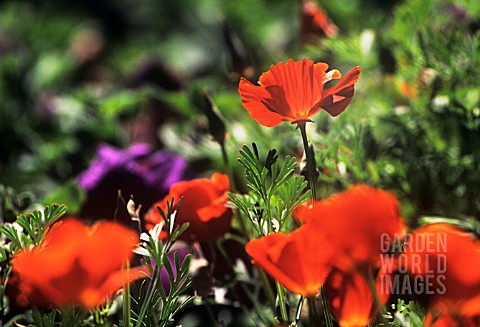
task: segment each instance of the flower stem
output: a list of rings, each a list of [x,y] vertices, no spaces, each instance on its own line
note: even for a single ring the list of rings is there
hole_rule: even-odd
[[[131,309],[130,288],[130,283],[126,283],[126,284],[123,289],[123,298],[122,315],[125,327],[126,326],[130,326],[131,316]],[[125,263],[127,277],[130,273],[130,265],[128,260],[126,260],[126,265]]]
[[[305,298],[304,296],[301,296],[298,302],[296,311],[295,320],[295,326],[297,326],[300,320],[302,310],[303,306],[303,305]]]
[[[385,308],[383,304],[382,303],[377,291],[375,278],[373,275],[373,271],[372,273],[371,268],[368,273],[368,277],[367,278],[370,290],[372,294],[372,296],[374,300],[374,304],[378,310],[381,322],[385,324],[385,326],[388,322],[386,320],[384,315],[386,314]]]
[[[315,297],[309,297],[307,299],[309,306],[309,324],[313,326],[319,325],[320,321],[320,319],[317,311]]]
[[[230,267],[233,267],[234,265],[229,256],[223,247],[223,241],[228,240],[234,240],[239,243],[244,245],[244,240],[235,235],[229,234],[227,233],[224,239],[217,239],[217,247],[222,255],[224,259]],[[244,282],[238,283],[242,289],[248,297],[255,307],[261,308],[258,305],[258,300],[247,287]],[[260,319],[267,325],[268,319],[263,311],[259,309],[257,313]],[[273,294],[267,279],[267,287],[265,289],[269,288],[270,290],[272,300],[270,301],[274,304],[274,298]],[[230,290],[235,297],[238,298],[238,293],[234,286]],[[241,308],[244,313],[248,316],[249,312],[243,304]]]
[[[311,198],[314,202],[317,196],[316,191],[316,186],[317,176],[316,171],[317,171],[314,154],[313,148],[309,147],[308,141],[306,133],[306,121],[302,121],[297,123],[297,125],[301,132],[303,143],[307,164],[307,177],[311,191]]]
[[[145,300],[142,305],[136,322],[136,327],[141,327],[143,323],[143,320],[153,300],[153,296],[154,296],[157,283],[160,278],[160,269],[162,268],[157,265],[156,265],[153,272],[149,287],[146,294],[145,299]]]
[[[281,317],[282,318],[282,322],[287,322],[289,321],[285,303],[284,298],[283,286],[277,281],[276,282],[277,292],[277,296],[279,301]]]
[[[321,295],[321,299],[322,303],[323,311],[326,324],[329,327],[333,327],[333,323],[331,314],[330,313],[328,304],[328,300],[326,296],[324,288],[322,287],[320,291]]]
[[[316,189],[317,175],[317,168],[315,162],[315,158],[313,148],[309,146],[306,131],[306,121],[302,121],[297,123],[298,127],[301,132],[303,143],[307,164],[307,172],[308,180],[311,191],[311,200],[315,201],[317,197]],[[320,291],[321,295],[322,304],[325,321],[328,327],[332,327],[333,323],[331,315],[329,310],[327,298],[322,286]],[[318,315],[316,311],[315,302],[314,300],[309,299],[309,303],[313,310],[314,317]]]
[[[260,268],[258,268],[258,272],[264,288],[268,301],[271,305],[273,311],[275,311],[275,298],[273,290],[271,286],[268,278],[264,271]]]

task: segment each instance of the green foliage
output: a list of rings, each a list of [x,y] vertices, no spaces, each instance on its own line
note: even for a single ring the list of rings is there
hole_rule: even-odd
[[[99,109],[103,116],[107,119],[111,119],[119,117],[123,117],[124,118],[137,115],[141,104],[145,103],[148,99],[152,97],[153,91],[154,90],[147,88],[134,91],[123,91],[117,92],[111,95],[104,99],[100,99],[99,104]]]
[[[410,300],[407,304],[404,300],[399,299],[396,304],[392,305],[393,308],[398,315],[395,315],[395,319],[392,323],[393,326],[405,326],[405,323],[412,327],[424,327],[423,320],[425,314],[425,310],[420,307],[416,302]]]
[[[163,212],[161,208],[158,209],[164,220],[167,232],[167,238],[163,242],[159,237],[163,224],[147,233],[142,234],[142,246],[136,251],[144,256],[143,263],[148,272],[148,278],[127,287],[124,293],[124,301],[123,305],[130,309],[126,320],[120,321],[120,326],[168,326],[172,324],[174,315],[192,302],[193,297],[184,295],[186,290],[191,286],[190,266],[192,261],[191,255],[187,255],[181,263],[179,253],[174,253],[173,265],[167,255],[180,235],[188,228],[188,223],[178,226],[174,225],[175,210],[181,203],[174,204],[173,197],[171,202],[167,201],[167,212]],[[4,224],[0,226],[1,235],[5,238],[0,248],[0,254],[1,276],[0,295],[2,299],[0,309],[2,313],[8,311],[3,299],[4,292],[11,270],[9,263],[15,252],[23,248],[38,246],[48,228],[58,220],[67,210],[67,206],[54,204],[42,210],[19,215],[14,224]],[[110,319],[114,302],[108,302],[105,308],[100,308],[89,313],[79,309],[66,309],[46,311],[33,310],[33,319],[36,326],[52,327],[57,326],[105,326]],[[160,272],[163,266],[166,270],[170,281],[170,292],[166,295],[160,280]]]
[[[66,213],[67,207],[64,205],[53,204],[44,208],[43,212],[36,210],[27,214],[22,214],[17,217],[16,223],[18,227],[11,224],[7,224],[0,226],[0,232],[10,241],[11,241],[17,250],[27,247],[39,245],[43,236],[50,226],[54,223]]]
[[[234,177],[245,175],[236,186],[247,194],[229,194],[230,201],[242,217],[252,222],[238,239],[279,231],[291,231],[291,211],[310,196],[305,179],[295,175],[295,158],[289,157],[301,148],[292,127],[285,123],[273,128],[264,128],[248,116],[238,96],[238,77],[231,78],[232,54],[226,45],[222,27],[227,24],[238,35],[241,49],[249,56],[254,73],[247,78],[253,82],[272,64],[292,58],[307,58],[325,62],[345,75],[354,65],[362,66],[362,72],[353,100],[345,113],[333,119],[323,112],[311,118],[316,122],[308,126],[319,172],[319,196],[323,197],[357,183],[366,183],[395,192],[402,202],[402,212],[412,227],[424,223],[446,222],[479,234],[480,194],[480,42],[478,25],[480,2],[471,0],[435,1],[431,0],[373,1],[356,0],[318,1],[339,29],[339,36],[306,45],[300,44],[300,1],[281,0],[275,1],[181,0],[176,2],[148,0],[134,6],[127,0],[74,3],[48,0],[44,1],[5,1],[0,6],[0,182],[10,187],[0,185],[0,230],[1,296],[8,279],[11,257],[18,249],[39,243],[44,232],[64,211],[63,205],[25,214],[36,197],[44,204],[66,203],[71,213],[79,212],[85,194],[73,182],[87,168],[99,143],[123,146],[145,140],[143,133],[149,129],[138,122],[154,122],[151,144],[186,156],[193,175],[225,170],[221,150],[232,159],[239,147],[254,140],[259,148],[271,149],[263,160],[255,146],[242,148],[238,165],[232,167]],[[152,278],[164,265],[172,280],[172,293],[164,294],[160,284],[148,278],[125,290],[122,326],[169,325],[173,314],[192,301],[182,294],[189,280],[186,262],[170,264],[165,255],[186,226],[177,227],[172,222],[173,199],[162,213],[169,236],[162,243],[155,237],[144,239],[145,260]],[[86,318],[75,312],[34,313],[35,324],[48,326],[75,318],[87,326],[109,324],[116,313],[113,305]],[[399,302],[392,311],[416,327],[422,314],[413,303]],[[208,89],[215,107],[215,118],[207,111],[201,111],[191,96],[198,89]],[[84,60],[74,49],[79,43],[81,50],[99,49],[97,55]],[[151,63],[166,67],[166,76],[161,68],[145,78],[144,68]],[[84,31],[97,33],[99,44],[80,38]],[[225,136],[225,150],[211,140],[211,135]],[[211,127],[218,117],[225,117],[221,130]],[[405,82],[413,89],[412,94],[401,90]],[[2,296],[0,316],[8,308]],[[261,308],[260,294],[252,303]],[[235,283],[245,287],[245,278]],[[169,89],[172,75],[176,86]],[[454,14],[448,5],[455,5]]]
[[[480,177],[477,168],[480,162],[480,154],[478,150],[480,118],[479,53],[478,27],[475,31],[475,14],[479,6],[471,2],[442,2],[411,0],[400,3],[393,8],[391,20],[381,22],[373,28],[333,39],[325,40],[322,44],[310,46],[305,52],[311,56],[318,53],[334,62],[332,68],[344,66],[348,69],[358,64],[363,70],[352,102],[345,113],[334,119],[319,116],[315,117],[317,130],[311,133],[309,137],[314,145],[319,144],[315,149],[320,172],[320,191],[324,196],[354,183],[367,183],[394,191],[402,201],[403,214],[414,226],[419,215],[430,214],[463,218],[480,216],[480,207],[475,195],[479,193]],[[459,18],[449,9],[448,5],[456,5],[455,10],[466,14]],[[413,93],[402,93],[405,82],[413,89]]]
[[[13,222],[17,215],[18,215],[25,210],[32,204],[33,200],[33,194],[29,192],[25,192],[17,193],[13,188],[5,186],[0,184],[0,222]]]
[[[47,195],[43,200],[44,203],[63,203],[68,206],[68,213],[72,215],[77,214],[80,210],[86,196],[84,190],[79,187],[74,181],[70,181],[57,189],[53,192]]]
[[[235,207],[239,209],[250,220],[258,235],[265,235],[274,231],[282,231],[287,225],[288,219],[293,208],[297,205],[307,200],[311,193],[305,191],[307,184],[303,177],[294,176],[294,170],[296,166],[294,158],[287,156],[281,167],[277,162],[278,156],[275,150],[270,150],[264,163],[260,158],[256,144],[254,142],[251,149],[245,144],[239,152],[241,157],[238,160],[239,164],[245,169],[245,174],[248,182],[247,186],[250,190],[249,194],[243,195],[229,193],[229,198]]]
[[[173,267],[169,259],[168,255],[173,245],[181,234],[188,228],[188,224],[184,224],[174,227],[175,210],[181,205],[181,201],[174,206],[174,198],[166,203],[168,212],[164,212],[160,207],[156,207],[164,221],[158,225],[147,233],[143,233],[141,237],[143,244],[139,253],[144,255],[144,262],[149,272],[148,278],[142,281],[139,290],[131,290],[132,311],[131,312],[132,318],[128,325],[123,321],[120,326],[127,326],[133,322],[135,327],[148,326],[170,326],[173,322],[173,317],[178,311],[187,306],[193,301],[193,297],[183,295],[191,284],[190,267],[192,260],[191,255],[187,255],[181,263],[178,252],[174,252],[174,262]],[[160,273],[163,267],[166,269],[170,283],[170,291],[166,295],[160,280]],[[159,237],[165,222],[167,234],[165,244]]]
[[[2,284],[0,286],[0,318],[8,311],[8,307],[5,301],[4,294],[12,269],[10,261],[15,253],[21,249],[39,245],[44,234],[52,224],[64,215],[67,210],[65,205],[52,204],[41,211],[36,210],[30,213],[19,215],[14,223],[4,223],[0,225],[0,280]],[[9,193],[11,195],[13,191],[11,189]]]

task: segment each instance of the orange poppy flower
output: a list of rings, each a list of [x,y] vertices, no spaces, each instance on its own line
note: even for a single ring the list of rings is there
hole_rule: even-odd
[[[228,176],[224,174],[216,173],[209,179],[205,178],[179,182],[172,185],[168,195],[162,200],[154,204],[145,217],[146,226],[149,230],[164,219],[162,217],[156,208],[158,206],[167,213],[166,201],[171,201],[173,196],[177,204],[180,199],[183,199],[176,213],[175,219],[175,223],[179,225],[187,222],[190,224],[187,230],[181,235],[180,239],[192,243],[196,241],[205,242],[209,242],[215,240],[227,232],[230,228],[232,216],[232,211],[226,205],[228,199],[227,195],[229,191],[229,183]],[[166,237],[165,232],[159,237]]]
[[[341,327],[364,327],[370,324],[378,312],[370,287],[364,275],[357,273],[349,274],[336,269],[331,272],[325,283],[325,291],[330,304],[330,309],[332,314],[337,320]],[[379,292],[380,286],[377,280],[377,294],[379,294],[381,304],[385,304],[388,299],[388,294]]]
[[[480,316],[469,318],[447,315],[443,315],[436,317],[430,310],[425,317],[424,326],[427,327],[476,327],[480,326]]]
[[[453,315],[461,317],[472,317],[480,315],[480,241],[472,234],[446,223],[438,223],[422,227],[415,231],[407,240],[405,253],[407,260],[408,269],[410,274],[416,276],[430,277],[429,281],[432,283],[430,289],[430,306],[431,310],[447,315]]]
[[[416,87],[406,81],[401,81],[398,86],[399,93],[404,97],[408,99],[412,99],[413,100],[417,98],[418,96],[418,91]]]
[[[45,236],[40,245],[32,249],[23,249],[14,256],[13,263],[13,271],[18,279],[19,292],[24,300],[33,305],[50,305],[61,307],[78,305],[88,308],[93,308],[99,305],[121,287],[135,279],[143,277],[143,268],[139,267],[131,269],[127,272],[122,268],[126,261],[133,255],[132,251],[138,243],[138,238],[135,233],[118,224],[110,222],[100,222],[91,227],[74,218],[70,218],[54,224]]]
[[[241,96],[243,105],[253,119],[265,126],[272,127],[277,125],[284,121],[295,123],[309,121],[311,117],[323,109],[333,116],[340,114],[348,106],[354,94],[354,85],[358,81],[361,70],[358,66],[354,68],[334,86],[324,91],[324,84],[334,79],[342,78],[340,72],[336,69],[327,72],[328,64],[319,62],[315,64],[314,61],[305,59],[295,62],[290,58],[287,63],[280,62],[276,66],[271,66],[269,71],[262,74],[259,79],[259,87],[241,77],[238,90]]]
[[[253,258],[252,262],[261,268],[288,289],[294,293],[305,296],[312,296],[316,295],[323,284],[330,270],[330,263],[333,249],[323,242],[326,238],[320,234],[320,230],[308,226],[303,226],[289,234],[283,233],[276,233],[270,234],[261,238],[252,240],[246,244],[246,252]]]
[[[300,22],[302,43],[307,43],[312,40],[313,36],[324,37],[330,38],[338,35],[338,27],[330,21],[325,11],[315,2],[311,0],[304,0],[302,2]]]
[[[307,224],[311,224],[328,234],[328,241],[336,250],[335,267],[346,271],[360,269],[367,271],[373,265],[379,265],[380,255],[385,248],[390,248],[394,241],[404,233],[405,227],[399,213],[399,203],[393,194],[365,185],[357,185],[351,187],[346,191],[314,203],[307,203],[297,208],[293,214],[295,218]]]

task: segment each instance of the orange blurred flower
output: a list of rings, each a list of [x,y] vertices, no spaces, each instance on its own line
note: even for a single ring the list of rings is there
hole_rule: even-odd
[[[476,327],[480,326],[480,316],[469,318],[447,315],[442,315],[438,317],[431,312],[433,311],[429,311],[425,317],[424,326],[427,327]]]
[[[133,232],[120,225],[110,222],[100,222],[91,227],[74,218],[69,218],[53,225],[42,241],[40,245],[32,249],[23,249],[14,256],[13,263],[13,270],[18,282],[19,293],[17,300],[25,302],[31,305],[50,305],[61,307],[78,305],[88,308],[93,308],[99,305],[115,292],[131,281],[143,277],[143,267],[133,268],[127,271],[121,268],[133,255],[132,251],[138,243],[138,236]]]
[[[418,96],[418,91],[416,87],[406,81],[401,81],[398,86],[398,89],[401,95],[406,98],[413,100],[417,98]]]
[[[304,0],[302,2],[300,22],[301,34],[301,38],[303,44],[311,42],[315,35],[321,38],[327,38],[334,37],[338,35],[338,28],[335,24],[331,22],[325,11],[315,2],[311,0]]]
[[[366,277],[373,267],[379,267],[382,247],[391,246],[381,242],[392,242],[404,234],[405,227],[399,214],[398,201],[391,193],[373,188],[365,185],[357,185],[344,192],[313,204],[308,204],[298,207],[294,212],[294,216],[305,224],[290,234],[280,233],[274,233],[258,239],[251,240],[246,246],[247,253],[253,258],[253,262],[294,293],[306,296],[315,296],[333,267],[346,274],[359,274]]]
[[[325,290],[330,303],[331,312],[338,322],[341,327],[363,327],[369,325],[378,312],[378,308],[376,304],[369,285],[364,275],[357,273],[345,273],[339,270],[335,269],[328,277],[325,284]],[[388,299],[388,294],[382,293],[379,299],[383,306]],[[380,286],[377,281],[377,294],[380,294],[379,290]]]
[[[306,224],[310,224],[323,231],[328,237],[328,241],[335,249],[336,255],[334,265],[343,271],[360,270],[366,272],[373,266],[378,266],[382,249],[391,247],[390,243],[403,236],[405,227],[399,211],[399,204],[394,195],[386,191],[376,189],[366,185],[356,185],[351,187],[346,191],[314,203],[307,203],[297,208],[293,213],[294,217]]]
[[[311,117],[323,109],[333,116],[339,115],[349,104],[354,94],[354,85],[358,81],[361,70],[358,66],[354,68],[334,86],[324,91],[324,84],[334,79],[342,78],[340,72],[334,69],[327,72],[328,64],[319,62],[315,64],[313,60],[304,59],[296,63],[290,58],[287,63],[280,62],[276,66],[271,66],[269,71],[262,74],[259,79],[259,87],[241,77],[238,90],[241,96],[243,106],[249,113],[251,117],[262,125],[269,127],[273,127],[284,121],[295,123],[309,121]]]
[[[456,227],[445,223],[437,223],[422,227],[415,231],[407,241],[405,254],[407,258],[409,273],[415,276],[431,276],[432,290],[439,290],[430,295],[430,309],[443,315],[468,318],[480,316],[480,241],[474,235]]]
[[[307,296],[313,296],[317,294],[330,270],[330,263],[332,256],[332,249],[328,243],[324,243],[325,236],[320,235],[321,231],[317,229],[303,226],[289,234],[281,233],[273,233],[261,238],[252,240],[246,244],[246,251],[253,259],[253,263],[260,267],[289,290],[297,294]]]
[[[175,223],[179,225],[189,222],[190,226],[179,238],[191,243],[196,241],[205,242],[209,242],[215,240],[227,232],[230,228],[232,216],[232,211],[226,205],[228,199],[227,195],[229,191],[229,183],[228,176],[224,174],[216,173],[209,179],[203,178],[180,182],[173,184],[167,196],[162,200],[154,204],[145,217],[146,226],[149,230],[164,219],[162,217],[156,208],[158,206],[167,213],[166,201],[171,201],[173,196],[176,204],[180,199],[182,201],[175,215]],[[162,233],[161,237],[165,237],[165,233]]]

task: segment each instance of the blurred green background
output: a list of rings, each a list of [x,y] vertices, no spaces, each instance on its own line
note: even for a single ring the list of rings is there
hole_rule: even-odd
[[[249,117],[237,92],[239,76],[245,76],[253,82],[274,63],[305,58],[326,62],[344,74],[359,64],[363,70],[353,101],[343,114],[333,119],[321,111],[308,126],[309,139],[313,142],[320,173],[321,197],[360,182],[391,190],[401,199],[404,216],[414,225],[415,219],[425,214],[461,218],[480,217],[480,2],[473,0],[434,1],[430,0],[378,1],[357,0],[317,1],[338,28],[338,36],[330,38],[318,36],[302,43],[305,31],[300,26],[302,2],[289,0],[237,1],[220,0],[138,1],[121,0],[45,1],[10,1],[0,3],[0,183],[30,195],[36,201],[47,201],[55,191],[67,189],[81,172],[87,169],[99,144],[106,143],[122,148],[138,142],[150,143],[155,149],[167,149],[187,157],[192,176],[205,176],[214,171],[225,171],[220,148],[209,133],[209,120],[196,99],[201,91],[207,90],[225,124],[227,152],[242,191],[242,171],[235,161],[241,144],[255,142],[262,149],[276,148],[281,155],[301,155],[301,134],[286,122],[272,129],[262,127]],[[71,190],[65,202],[81,201],[82,197]]]

